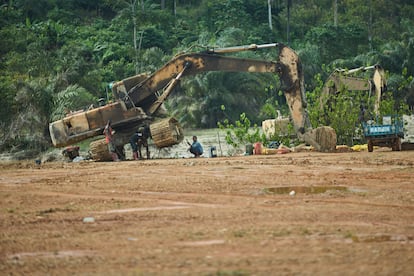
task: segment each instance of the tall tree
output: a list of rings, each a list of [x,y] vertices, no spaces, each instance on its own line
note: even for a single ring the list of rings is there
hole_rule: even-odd
[[[287,0],[287,37],[286,35],[287,40],[287,44],[289,45],[290,39],[290,9],[292,4],[292,0]]]
[[[268,0],[268,21],[270,30],[274,29],[273,28],[272,23],[272,9],[271,5],[273,1],[272,0]]]

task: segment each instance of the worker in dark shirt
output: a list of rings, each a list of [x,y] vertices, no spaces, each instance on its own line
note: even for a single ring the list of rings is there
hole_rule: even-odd
[[[149,134],[149,129],[145,127],[141,127],[131,136],[130,140],[130,144],[133,152],[133,156],[134,160],[143,159],[141,151],[141,147],[144,146],[146,149],[146,156],[148,160],[150,157],[148,142]]]
[[[198,136],[193,136],[193,142],[191,145],[187,140],[188,145],[190,146],[189,149],[190,153],[194,154],[194,157],[200,157],[203,153],[203,149],[202,145],[198,142],[197,137]]]

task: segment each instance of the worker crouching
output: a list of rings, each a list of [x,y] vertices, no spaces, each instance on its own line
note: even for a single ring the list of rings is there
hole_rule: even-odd
[[[193,154],[195,158],[196,158],[200,157],[203,153],[203,148],[199,141],[198,143],[197,136],[193,136],[193,142],[191,143],[187,141],[187,144],[190,146],[188,150]]]

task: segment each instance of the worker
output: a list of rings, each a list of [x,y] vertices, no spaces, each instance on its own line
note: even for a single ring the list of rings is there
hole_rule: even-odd
[[[361,123],[366,122],[366,109],[364,104],[362,102],[360,105],[360,110],[358,119],[359,123]]]
[[[120,161],[118,156],[116,152],[116,148],[114,142],[114,137],[115,131],[112,129],[111,124],[111,120],[108,120],[103,132],[104,136],[105,134],[105,139],[108,146],[108,150],[111,156],[113,161]]]
[[[187,141],[187,144],[191,147],[187,150],[191,151],[189,152],[195,155],[194,156],[195,158],[200,157],[203,153],[203,149],[202,145],[198,142],[197,137],[198,136],[193,136],[193,142],[192,144]]]
[[[79,151],[80,147],[78,146],[68,146],[70,147],[66,147],[62,152],[63,156],[67,157],[70,161],[72,161],[77,157],[79,157]]]
[[[130,144],[133,152],[133,156],[134,160],[143,159],[141,151],[141,147],[144,146],[146,149],[146,156],[148,160],[150,157],[149,147],[148,145],[149,131],[148,127],[139,127],[137,131],[130,137]]]

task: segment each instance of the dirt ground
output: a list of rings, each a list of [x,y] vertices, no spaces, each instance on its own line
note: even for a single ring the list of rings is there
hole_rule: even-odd
[[[375,150],[374,152],[326,153],[309,152],[269,155],[209,158],[189,158],[115,162],[83,162],[75,163],[53,162],[36,165],[34,161],[0,162],[0,270],[2,275],[294,275],[414,275],[414,151],[393,152],[388,150]]]

